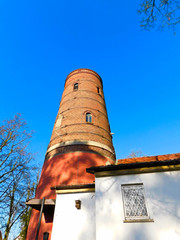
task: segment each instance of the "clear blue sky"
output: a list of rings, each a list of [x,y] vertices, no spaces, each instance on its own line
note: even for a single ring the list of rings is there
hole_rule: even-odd
[[[42,164],[51,134],[64,86],[65,77],[72,71],[78,68],[89,68],[98,72],[103,80],[104,90],[111,129],[115,134],[113,139],[117,158],[124,158],[133,151],[142,151],[144,155],[154,155],[180,152],[180,99],[179,95],[180,89],[180,26],[175,37],[171,31],[160,32],[153,30],[149,32],[142,31],[139,26],[140,17],[137,15],[138,1],[107,0],[85,1],[33,0],[29,1],[21,0],[14,1],[13,0],[0,1],[0,85],[1,89],[0,100],[0,120],[11,118],[17,113],[21,113],[23,118],[27,121],[29,128],[35,131],[31,144],[32,152],[38,152],[36,161]]]

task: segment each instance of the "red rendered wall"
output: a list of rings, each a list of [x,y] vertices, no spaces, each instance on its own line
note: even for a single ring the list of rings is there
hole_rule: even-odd
[[[86,168],[93,166],[106,165],[106,161],[113,163],[113,161],[102,156],[98,154],[93,153],[81,152],[74,152],[72,153],[61,154],[45,161],[43,167],[35,198],[37,199],[41,199],[44,197],[47,199],[55,199],[56,195],[55,190],[51,190],[51,187],[57,186],[62,184],[69,185],[84,184],[93,183],[95,179],[93,174],[86,173]],[[33,210],[32,213],[29,225],[27,237],[26,239],[29,240],[35,239],[39,217],[40,212],[37,210]],[[43,214],[42,217],[39,235],[39,240],[43,240],[43,232],[49,232],[50,234],[49,240],[51,239],[52,224],[52,220],[47,220],[49,218]]]

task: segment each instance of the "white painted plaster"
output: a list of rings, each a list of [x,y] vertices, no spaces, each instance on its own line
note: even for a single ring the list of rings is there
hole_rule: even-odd
[[[180,240],[180,171],[176,172],[170,172],[152,173],[128,175],[111,177],[106,177],[96,178],[96,240]],[[144,187],[147,206],[149,212],[150,218],[154,220],[154,222],[134,223],[124,223],[124,215],[122,197],[121,188],[121,184],[131,184],[134,183],[143,183]]]
[[[51,240],[95,240],[95,193],[75,193],[71,194],[57,194],[55,210],[53,224],[52,235]],[[78,210],[75,206],[75,200],[81,200],[81,209]]]

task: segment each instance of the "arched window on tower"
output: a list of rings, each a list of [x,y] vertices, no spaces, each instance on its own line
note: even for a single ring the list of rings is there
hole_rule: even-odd
[[[74,90],[78,90],[78,83],[75,83],[74,86]]]
[[[89,113],[86,113],[86,122],[87,122],[91,123],[92,121],[92,117],[91,113],[87,112]]]

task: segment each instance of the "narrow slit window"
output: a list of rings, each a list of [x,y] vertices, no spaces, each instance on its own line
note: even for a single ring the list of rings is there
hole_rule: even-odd
[[[86,122],[87,122],[91,123],[92,121],[92,117],[91,113],[86,113]]]
[[[78,83],[75,83],[74,86],[74,90],[78,90]]]
[[[97,92],[99,95],[100,91],[99,87],[97,87],[97,88]]]

